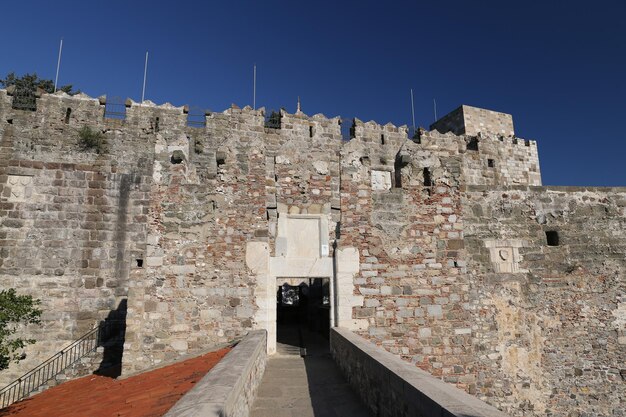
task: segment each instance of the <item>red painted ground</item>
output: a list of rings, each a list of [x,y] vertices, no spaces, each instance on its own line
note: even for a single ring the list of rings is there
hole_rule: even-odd
[[[215,352],[121,380],[92,375],[64,383],[0,411],[0,416],[25,417],[161,417],[231,349],[227,348]]]

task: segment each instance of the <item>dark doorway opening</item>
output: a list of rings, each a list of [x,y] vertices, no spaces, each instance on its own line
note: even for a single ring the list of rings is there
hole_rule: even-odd
[[[327,350],[330,326],[330,280],[326,278],[279,278],[277,288],[277,338],[278,352],[285,354],[299,354],[304,356],[314,343],[317,349],[322,344]]]

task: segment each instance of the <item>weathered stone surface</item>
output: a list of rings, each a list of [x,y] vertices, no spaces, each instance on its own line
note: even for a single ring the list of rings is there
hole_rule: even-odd
[[[433,377],[427,373],[408,364],[381,348],[370,344],[364,339],[349,331],[340,328],[331,330],[331,353],[343,374],[373,414],[381,417],[412,416],[440,416],[506,417],[506,415],[498,410],[460,390]]]
[[[52,355],[117,310],[128,309],[123,372],[136,372],[238,338],[255,328],[270,330],[268,346],[275,340],[276,278],[324,277],[331,279],[333,324],[346,327],[443,380],[468,391],[516,416],[565,415],[574,408],[582,415],[619,415],[623,408],[626,329],[624,297],[626,189],[536,187],[541,183],[536,143],[508,136],[514,130],[510,116],[482,111],[456,120],[469,134],[419,131],[419,140],[408,140],[406,128],[354,120],[353,139],[343,142],[339,119],[282,112],[281,129],[264,129],[264,109],[236,108],[207,115],[204,128],[188,127],[183,107],[130,103],[124,120],[104,118],[104,105],[97,99],[42,94],[33,113],[11,109],[11,97],[0,89],[0,285],[42,298],[45,325],[23,332],[48,343],[26,348],[27,359],[2,374],[0,380],[8,382]],[[80,148],[76,130],[85,125],[104,133],[108,151],[101,153]],[[559,232],[559,246],[548,245],[546,232]],[[181,163],[171,163],[175,152]]]

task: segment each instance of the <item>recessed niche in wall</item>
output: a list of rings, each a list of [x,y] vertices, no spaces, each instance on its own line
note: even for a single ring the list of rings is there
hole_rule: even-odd
[[[216,152],[216,161],[218,168],[224,165],[225,163],[226,156],[225,152],[221,151],[217,151],[219,152]]]
[[[185,157],[183,152],[180,150],[175,150],[172,154],[170,161],[173,164],[180,164],[184,161]]]

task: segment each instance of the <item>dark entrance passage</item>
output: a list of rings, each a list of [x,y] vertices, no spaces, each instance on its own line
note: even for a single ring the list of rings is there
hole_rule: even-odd
[[[277,289],[277,353],[306,355],[307,347],[311,348],[312,339],[315,339],[316,349],[320,347],[318,343],[321,339],[326,348],[328,347],[328,339],[330,324],[330,291],[328,278],[279,278]]]
[[[333,360],[329,351],[330,297],[329,279],[315,278],[277,278],[277,335],[276,354],[268,357],[267,365],[250,413],[251,417],[309,416],[324,417],[364,417],[372,415],[353,390]]]

